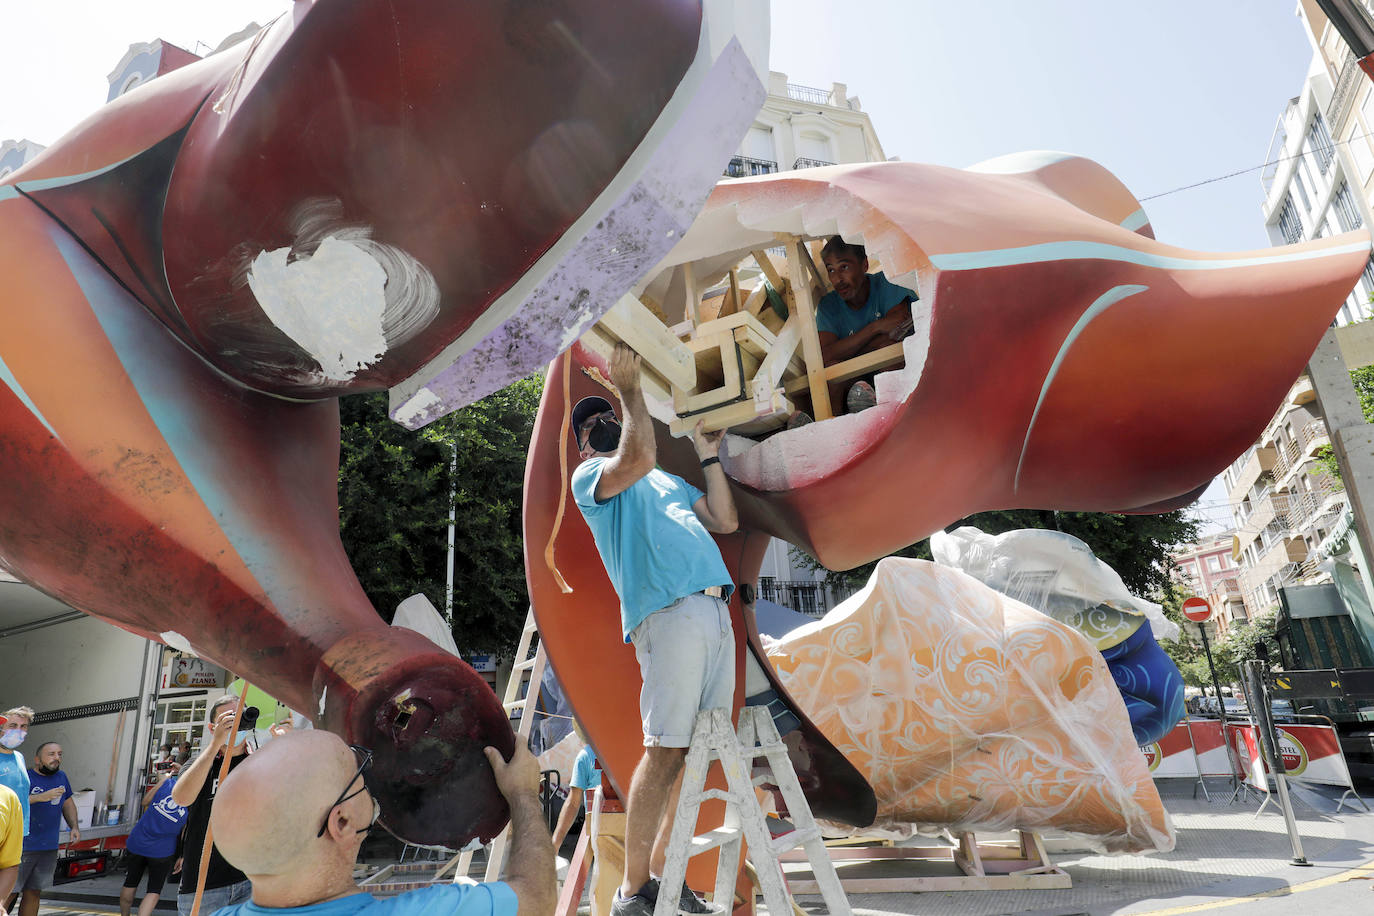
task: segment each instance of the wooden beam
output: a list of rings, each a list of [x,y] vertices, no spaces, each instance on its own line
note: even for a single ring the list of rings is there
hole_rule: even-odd
[[[763,404],[753,399],[736,402],[696,416],[675,418],[670,424],[670,433],[677,438],[691,433],[698,421],[703,422],[703,431],[710,432],[742,426],[763,417],[789,415],[793,409],[781,390],[775,390]]]
[[[751,250],[752,255],[769,283],[777,290],[781,292],[783,288],[783,280],[769,254],[764,249]]]
[[[742,298],[738,280],[738,274],[736,269],[732,268],[728,275],[728,289],[725,301],[719,313],[719,318],[740,311]]]
[[[905,355],[902,342],[897,342],[876,351],[872,351],[826,367],[824,375],[827,382],[840,382],[893,366],[902,361]],[[798,378],[788,382],[785,387],[789,394],[793,394],[806,389],[807,379]]]
[[[811,285],[803,262],[807,257],[804,244],[801,240],[794,240],[791,246],[792,255],[789,259],[789,267],[795,301],[794,313],[799,320],[802,350],[806,366],[808,385],[812,400],[812,411],[814,419],[818,421],[828,419],[834,416],[829,399],[825,376],[825,369],[816,324],[815,303],[813,299]]]
[[[792,356],[800,342],[800,321],[795,316],[789,318],[776,338],[768,355],[761,364],[752,382],[754,398],[758,399],[769,396],[781,383],[785,373],[792,361]],[[804,376],[796,380],[804,387],[807,380]]]
[[[824,245],[819,239],[810,243],[810,247],[803,246],[803,250],[806,256],[805,261],[807,268],[817,284],[819,284],[824,294],[829,292],[834,288],[829,284],[828,277],[816,266],[819,259],[819,251]]]
[[[611,335],[626,343],[639,354],[648,365],[672,386],[690,389],[696,385],[697,374],[695,356],[658,318],[635,297],[627,294],[621,297],[600,320],[599,325]]]
[[[646,394],[666,404],[673,401],[672,384],[662,377],[651,365],[646,362],[641,377],[642,388]],[[587,348],[609,361],[619,339],[598,324],[580,338],[580,342]],[[609,392],[605,395],[609,398],[613,397]]]
[[[772,306],[767,295],[765,285],[761,283],[748,295],[740,310],[757,316],[764,309]]]
[[[680,268],[682,275],[686,300],[684,316],[691,320],[694,326],[699,325],[701,321],[700,308],[700,296],[693,263],[684,263]]]

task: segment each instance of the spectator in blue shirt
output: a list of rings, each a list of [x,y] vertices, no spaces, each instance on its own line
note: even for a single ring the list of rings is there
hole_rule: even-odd
[[[29,829],[29,807],[30,783],[24,757],[18,750],[27,736],[29,726],[35,714],[33,708],[21,706],[7,710],[4,714],[5,725],[0,728],[0,784],[9,787],[19,798],[22,810],[22,835],[27,837]]]
[[[822,251],[822,260],[833,291],[822,297],[817,307],[817,328],[824,364],[829,365],[889,346],[911,334],[914,327],[911,311],[912,304],[918,297],[913,290],[890,283],[883,272],[869,274],[865,246],[845,243],[838,235],[828,240]],[[847,412],[854,413],[875,405],[876,397],[871,380],[861,379],[850,387],[846,400]]]
[[[582,749],[576,757],[568,796],[565,801],[553,833],[553,844],[555,851],[559,850],[579,811],[584,809],[588,803],[587,794],[601,784],[601,774],[595,752],[588,743]],[[579,724],[574,723],[574,730],[584,742],[586,738]]]
[[[127,839],[126,877],[120,895],[121,916],[130,916],[136,890],[144,874],[148,876],[145,894],[139,906],[139,916],[151,916],[159,900],[168,875],[178,870],[175,864],[178,837],[187,818],[187,808],[177,804],[171,797],[177,778],[175,774],[167,774],[143,795],[144,812]]]
[[[492,747],[485,753],[511,812],[510,852],[505,880],[476,885],[450,884],[432,886],[379,900],[359,889],[354,880],[354,867],[362,840],[378,818],[379,805],[366,785],[371,752],[345,745],[337,735],[321,730],[310,730],[277,737],[232,772],[220,787],[211,815],[211,827],[217,846],[228,861],[248,875],[252,886],[251,901],[220,908],[221,916],[550,916],[556,901],[554,856],[538,795],[539,763],[520,741],[509,763]]]
[[[61,772],[62,748],[58,743],[49,741],[39,745],[35,753],[35,766],[28,771],[31,788],[29,797],[30,831],[24,842],[24,852],[15,889],[20,893],[19,916],[37,916],[42,891],[51,887],[54,879],[61,822],[64,818],[70,829],[72,843],[79,840],[78,816],[71,786],[65,773]]]

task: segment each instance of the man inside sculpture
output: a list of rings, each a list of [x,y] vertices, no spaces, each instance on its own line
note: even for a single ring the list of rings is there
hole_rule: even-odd
[[[511,812],[510,851],[503,881],[480,884],[446,883],[414,890],[380,901],[357,886],[353,872],[363,839],[374,828],[380,808],[368,785],[371,751],[346,745],[337,735],[321,730],[308,730],[273,739],[226,779],[215,802],[211,822],[212,833],[226,858],[250,877],[252,900],[220,909],[221,916],[269,916],[288,909],[292,916],[349,916],[369,912],[395,914],[442,913],[460,916],[548,916],[554,909],[557,891],[554,853],[538,796],[540,773],[538,762],[520,741],[509,763],[490,746],[484,751]]]
[[[816,321],[823,362],[829,365],[884,348],[902,340],[913,332],[912,303],[919,298],[913,290],[890,283],[882,271],[870,275],[865,246],[847,243],[839,236],[832,236],[822,249],[821,256],[829,280],[834,288],[818,302]],[[850,384],[845,400],[847,413],[856,413],[876,405],[876,395],[870,376]]]
[[[732,707],[734,688],[734,643],[727,600],[734,586],[711,532],[732,533],[738,525],[734,500],[718,456],[723,432],[705,434],[699,422],[692,439],[705,476],[706,493],[657,467],[654,431],[640,386],[641,358],[621,342],[610,359],[609,374],[622,404],[623,426],[606,398],[582,398],[572,411],[571,427],[582,461],[570,480],[574,497],[590,528],[606,571],[620,598],[623,640],[634,646],[642,678],[640,705],[645,751],[632,776],[626,805],[625,874],[611,907],[614,916],[651,916],[659,892],[655,869],[661,875],[683,763],[699,710]],[[721,912],[724,906],[706,903],[684,885],[678,912],[693,914]]]

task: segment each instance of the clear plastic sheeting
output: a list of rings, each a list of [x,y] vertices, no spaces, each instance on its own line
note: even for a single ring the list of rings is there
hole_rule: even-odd
[[[1123,700],[1100,652],[1080,633],[954,569],[919,560],[889,558],[880,562],[866,587],[816,622],[797,628],[769,646],[769,659],[799,706],[872,784],[878,800],[877,829],[907,835],[916,830],[1055,830],[1076,834],[1105,851],[1171,850],[1174,832],[1133,737]]]
[[[1165,617],[1161,605],[1132,596],[1115,570],[1094,556],[1087,543],[1056,530],[1024,529],[991,536],[970,525],[947,532],[938,532],[931,537],[931,551],[936,562],[962,571],[994,589],[1070,625],[1104,649],[1120,643],[1147,619],[1155,639],[1177,640],[1180,627]]]

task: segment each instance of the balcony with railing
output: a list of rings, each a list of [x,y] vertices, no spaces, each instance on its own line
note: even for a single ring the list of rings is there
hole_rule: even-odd
[[[775,173],[779,171],[777,161],[756,159],[738,155],[731,158],[724,171],[726,177],[735,178]]]
[[[1212,580],[1212,593],[1218,597],[1230,599],[1240,599],[1242,592],[1238,573]]]
[[[1289,514],[1289,525],[1295,532],[1304,530],[1313,525],[1320,519],[1335,512],[1338,504],[1344,505],[1344,493],[1342,485],[1338,480],[1323,472],[1309,474],[1307,479],[1308,489],[1294,489],[1288,494]]]
[[[787,83],[786,88],[788,98],[798,101],[830,106],[834,106],[832,91],[793,83]]]
[[[799,157],[794,162],[792,168],[795,170],[828,166],[835,165],[835,162],[805,157]]]
[[[1236,536],[1243,550],[1266,530],[1274,531],[1286,530],[1288,526],[1288,497],[1283,494],[1276,494],[1267,486],[1257,496],[1250,500],[1250,510],[1236,530]]]
[[[1248,456],[1236,472],[1230,491],[1233,505],[1237,505],[1259,480],[1262,474],[1272,471],[1276,458],[1276,450],[1271,447],[1253,447],[1247,454]]]
[[[758,590],[759,597],[779,604],[801,613],[816,617],[822,616],[826,610],[826,591],[823,582],[814,580],[781,580],[765,577],[759,579]]]
[[[1318,419],[1310,422],[1296,430],[1293,438],[1276,447],[1276,454],[1273,469],[1274,480],[1282,483],[1291,471],[1302,466],[1305,462],[1316,457],[1317,453],[1322,447],[1330,444],[1329,432],[1324,420]]]

